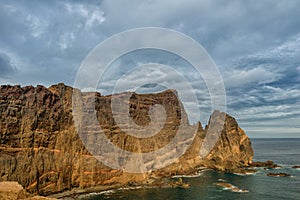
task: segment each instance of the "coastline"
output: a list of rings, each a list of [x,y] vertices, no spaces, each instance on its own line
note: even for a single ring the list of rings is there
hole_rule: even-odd
[[[88,188],[74,188],[71,190],[64,191],[60,193],[52,194],[45,197],[51,198],[60,199],[60,198],[76,196],[76,195],[80,195],[92,193],[98,193],[104,191],[109,191],[109,190],[121,188],[123,186],[121,184],[117,184],[108,186],[101,185]]]
[[[90,195],[95,196],[104,194],[109,193],[117,193],[120,191],[142,189],[165,188],[178,188],[187,189],[182,185],[190,185],[188,180],[186,183],[186,180],[201,177],[205,172],[210,171],[214,174],[216,173],[225,174],[225,176],[241,176],[262,175],[263,173],[266,178],[269,170],[271,170],[275,172],[282,169],[282,167],[277,167],[277,165],[270,160],[263,162],[254,162],[253,165],[248,168],[243,168],[246,170],[257,170],[257,172],[249,173],[244,173],[226,172],[208,168],[201,167],[194,170],[187,174],[177,175],[166,177],[151,177],[152,182],[147,184],[143,183],[133,183],[132,185],[124,184],[100,185],[92,187],[82,188],[76,188],[58,193],[45,196],[35,196],[28,193],[23,189],[22,192],[18,194],[19,197],[21,193],[22,199],[32,200],[30,199],[65,199],[63,198],[71,199],[84,198]],[[220,178],[212,185],[218,186],[222,191],[225,190],[230,191],[236,193],[246,193],[251,192],[247,188],[243,189],[240,188],[240,185],[236,186],[236,185],[226,178],[224,179]],[[293,170],[297,171],[299,166],[295,164],[294,166],[284,167],[286,169]],[[270,166],[270,161],[275,166],[272,168],[267,168],[261,167],[264,166]],[[254,165],[259,165],[263,165],[260,167],[254,167]],[[184,178],[184,182],[179,179]],[[273,174],[279,174],[278,172]],[[23,198],[26,194],[27,196]]]
[[[227,172],[209,168],[204,167],[200,167],[191,172],[187,174],[177,175],[166,177],[153,177],[149,178],[154,182],[148,183],[134,183],[133,185],[123,184],[104,185],[100,185],[92,187],[84,188],[74,188],[71,190],[64,191],[59,193],[53,194],[46,196],[48,198],[53,198],[57,199],[64,198],[75,198],[75,200],[78,196],[93,195],[98,195],[103,193],[116,191],[123,190],[145,189],[158,188],[185,188],[180,186],[188,183],[183,182],[179,183],[180,178],[197,178],[202,176],[204,172],[209,171],[218,172],[222,172],[229,175],[246,176],[251,176],[256,174],[262,171],[275,170],[282,169],[274,163],[274,167],[270,168],[263,168],[270,165],[270,160],[258,163],[263,167],[254,167],[255,163],[251,166],[242,168],[244,171],[244,173],[240,173],[232,171],[233,172]],[[242,190],[234,185],[222,179],[218,179],[218,181],[214,185],[221,187],[226,190],[231,190],[234,192],[240,193],[249,192],[248,190]],[[289,168],[294,168],[290,166]]]
[[[85,195],[92,193],[98,193],[105,192],[113,190],[121,190],[134,189],[147,188],[145,189],[154,188],[174,188],[183,186],[183,185],[187,183],[179,183],[178,180],[182,178],[191,178],[200,177],[203,173],[204,171],[213,170],[215,170],[204,167],[200,167],[189,173],[188,174],[176,175],[168,177],[153,177],[149,178],[154,182],[148,183],[135,183],[133,186],[126,184],[101,185],[92,187],[84,188],[74,188],[71,190],[64,191],[59,193],[53,194],[47,196],[45,197],[58,199],[60,198],[71,197]]]

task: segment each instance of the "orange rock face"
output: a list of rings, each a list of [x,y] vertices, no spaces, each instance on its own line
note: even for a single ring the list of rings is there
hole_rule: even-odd
[[[178,130],[179,126],[183,126],[186,133],[193,129],[197,131],[187,151],[171,164],[160,169],[146,173],[126,173],[121,170],[111,168],[94,158],[83,144],[77,132],[72,113],[72,100],[73,88],[59,84],[47,88],[43,86],[32,87],[8,86],[1,86],[0,91],[0,181],[18,181],[27,191],[44,195],[60,192],[78,187],[85,188],[102,185],[117,185],[121,186],[131,184],[145,185],[150,183],[153,178],[166,177],[171,175],[192,173],[200,167],[207,167],[224,171],[239,171],[252,161],[253,153],[250,140],[234,119],[228,115],[217,111],[213,113],[205,130],[203,130],[201,124],[189,125],[187,115],[184,110],[174,91],[168,90],[164,92],[155,94],[138,94],[132,93],[130,99],[129,115],[135,123],[141,126],[148,126],[151,122],[149,114],[150,107],[157,104],[162,106],[166,112],[166,119],[157,119],[165,124],[160,124],[163,128],[155,135],[145,138],[139,138],[128,134],[128,124],[117,124],[113,116],[111,108],[111,96],[102,96],[98,93],[94,94],[83,93],[84,98],[88,99],[90,94],[94,96],[96,116],[103,132],[110,142],[119,148],[134,153],[148,153],[162,148],[171,142]],[[215,124],[222,123],[222,116],[225,120],[217,142],[204,158],[198,156],[210,125],[212,132]],[[163,160],[164,155],[157,160]],[[183,134],[182,139],[184,143],[185,138]],[[153,166],[159,164],[154,162]]]

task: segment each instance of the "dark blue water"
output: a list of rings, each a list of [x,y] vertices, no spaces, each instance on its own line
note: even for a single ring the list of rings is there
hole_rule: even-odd
[[[290,168],[294,165],[300,165],[300,139],[252,139],[252,144],[255,154],[254,160],[261,160],[259,161],[271,160],[283,166],[284,168],[268,170],[259,169],[259,170],[256,174],[244,176],[232,174],[217,172],[210,170],[204,172],[199,177],[191,178],[183,178],[183,181],[191,184],[191,187],[187,189],[173,188],[132,189],[130,190],[116,190],[105,193],[95,195],[90,195],[82,197],[86,200],[117,199],[134,199],[153,200],[157,199],[168,200],[173,200],[186,199],[190,200],[209,199],[228,199],[232,200],[236,199],[249,200],[258,200],[263,199],[278,200],[291,199],[300,200],[300,170]],[[215,185],[215,183],[221,179],[242,189],[250,191],[246,193],[239,193],[230,191]],[[278,173],[283,172],[291,174],[293,177],[269,177],[265,175],[271,172]]]

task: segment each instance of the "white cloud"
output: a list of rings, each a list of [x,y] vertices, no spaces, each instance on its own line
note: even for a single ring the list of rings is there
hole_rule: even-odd
[[[104,12],[99,10],[94,10],[96,11],[93,11],[91,15],[88,19],[86,23],[87,26],[90,27],[94,25],[98,25],[104,22],[105,21]]]
[[[87,18],[89,14],[89,12],[87,8],[87,7],[82,4],[77,4],[69,3],[65,2],[64,5],[66,9],[69,13],[75,13],[83,17]]]
[[[75,36],[73,32],[69,32],[62,34],[59,39],[59,46],[60,46],[62,50],[64,50],[72,46],[72,44],[75,38]]]
[[[277,87],[268,86],[264,86],[263,89],[269,90],[269,94],[265,100],[268,101],[272,102],[273,101],[287,100],[290,99],[300,99],[300,90],[298,89],[284,89]],[[262,99],[264,96],[265,95],[262,95]]]
[[[254,83],[257,84],[264,84],[273,82],[279,78],[279,74],[276,73],[268,70],[261,67],[257,67],[249,70],[235,70],[231,71],[228,75],[229,77],[225,79],[225,84],[228,89],[236,87],[242,87],[245,85]]]
[[[89,4],[81,3],[75,3],[77,4],[65,2],[63,4],[68,12],[68,13],[78,15],[84,18],[85,18],[85,27],[90,28],[93,26],[96,26],[101,24],[105,21],[104,12],[97,6],[90,6]]]
[[[27,23],[29,26],[31,30],[31,33],[34,38],[38,38],[44,33],[45,33],[47,26],[47,22],[43,21],[39,18],[30,14],[28,14],[26,18]]]
[[[295,60],[295,59],[299,61],[300,49],[300,35],[299,33],[289,38],[285,41],[277,46],[272,46],[272,47],[262,51],[256,52],[245,57],[240,59],[244,61],[258,60],[262,60],[263,59],[272,62],[280,60],[281,61],[288,61]]]

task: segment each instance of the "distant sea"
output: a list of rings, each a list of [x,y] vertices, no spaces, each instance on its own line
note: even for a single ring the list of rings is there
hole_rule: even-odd
[[[254,161],[261,161],[272,160],[277,164],[281,165],[283,168],[266,170],[262,169],[258,169],[258,172],[250,175],[241,175],[218,172],[211,170],[204,171],[197,177],[187,178],[183,178],[183,181],[191,184],[191,187],[187,189],[174,188],[130,189],[114,190],[86,195],[79,197],[80,199],[89,200],[115,199],[134,200],[178,200],[182,199],[191,200],[215,199],[230,200],[238,199],[245,200],[285,200],[289,199],[300,200],[300,169],[292,169],[292,165],[300,165],[300,138],[296,139],[251,139],[253,148],[255,153],[254,157]],[[250,191],[245,193],[234,192],[215,185],[218,181],[225,181],[241,189]],[[291,174],[291,177],[269,177],[265,175],[272,172],[273,173],[278,173],[282,172]]]

